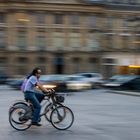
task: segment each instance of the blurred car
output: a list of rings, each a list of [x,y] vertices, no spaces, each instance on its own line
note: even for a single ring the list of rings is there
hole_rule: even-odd
[[[103,82],[105,83],[102,84],[103,87],[112,89],[123,90],[139,91],[140,91],[140,76],[138,75],[116,75],[114,76],[113,76],[107,80]]]
[[[68,90],[72,91],[76,91],[90,89],[92,88],[92,86],[91,82],[87,81],[86,82],[83,76],[75,75],[69,75],[68,74],[66,83],[67,89]]]
[[[103,78],[102,74],[98,73],[78,73],[75,75],[83,76],[84,77],[83,80],[91,83],[92,84],[92,88],[93,88],[97,87],[97,83],[101,80],[103,79]]]
[[[64,81],[65,81],[64,78],[64,76],[63,75],[59,75],[56,74],[52,75],[41,75],[41,76],[39,80],[45,88],[55,88],[56,91],[65,91],[66,89],[66,85]],[[7,85],[8,85],[13,88],[15,89],[19,89],[17,90],[21,89],[21,86],[23,82],[25,77],[15,77],[13,78],[12,78],[7,81]]]
[[[4,73],[0,73],[0,84],[5,84],[7,80],[9,77],[8,75]]]
[[[66,78],[65,75],[61,74],[54,74],[50,75],[41,75],[41,77],[39,79],[40,82],[42,83],[43,87],[48,88],[53,88],[58,92],[62,92],[67,90],[66,84],[65,80],[66,82]]]
[[[73,75],[62,75],[64,74],[59,75],[55,74],[57,75],[44,75],[40,77],[40,80],[43,85],[43,87],[47,88],[51,87],[49,88],[54,88],[55,90],[59,92],[72,91],[76,91],[88,89],[91,89],[92,85],[90,82],[85,81],[83,76]]]
[[[45,89],[46,88],[54,88],[56,91],[57,92],[75,91],[83,90],[87,89],[91,89],[92,85],[90,82],[86,81],[85,81],[83,76],[73,75],[56,74],[51,74],[53,75],[41,75],[39,79],[39,80]],[[6,83],[13,88],[18,89],[20,89],[22,84],[24,80],[24,78],[15,78],[8,81],[10,82]]]
[[[15,89],[19,90],[20,89],[25,77],[21,76],[15,76],[11,78],[9,78],[7,79],[6,84]]]

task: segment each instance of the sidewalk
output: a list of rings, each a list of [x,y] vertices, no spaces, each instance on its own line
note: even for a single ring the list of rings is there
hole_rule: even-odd
[[[4,84],[2,85],[1,83],[0,87],[0,91],[5,90],[9,90],[14,88],[9,87],[11,86],[5,85]]]
[[[122,90],[110,90],[112,93],[119,94],[129,95],[134,96],[139,96],[140,98],[140,92],[127,91],[122,91],[124,90],[120,91]]]

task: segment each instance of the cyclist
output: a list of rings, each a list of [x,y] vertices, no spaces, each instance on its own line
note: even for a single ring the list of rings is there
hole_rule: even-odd
[[[32,121],[32,125],[41,126],[40,122],[39,124],[40,118],[40,114],[41,106],[40,104],[41,102],[44,98],[44,94],[36,90],[36,86],[37,87],[42,91],[48,93],[52,92],[48,89],[46,89],[40,84],[39,79],[39,78],[41,74],[41,69],[39,68],[34,68],[32,72],[24,81],[21,88],[24,93],[25,98],[31,101],[33,105],[34,109]]]

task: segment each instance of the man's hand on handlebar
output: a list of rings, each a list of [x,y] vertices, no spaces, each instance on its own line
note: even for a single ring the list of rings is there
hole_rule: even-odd
[[[47,90],[43,91],[45,94],[50,95],[56,91],[53,89],[45,89]]]
[[[55,91],[55,90],[50,88],[48,89],[44,88],[40,83],[37,83],[37,86],[41,89],[44,94],[49,95],[56,92]]]

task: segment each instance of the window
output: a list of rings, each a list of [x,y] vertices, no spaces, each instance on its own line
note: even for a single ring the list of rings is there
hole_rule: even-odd
[[[80,62],[81,64],[81,59],[77,57],[74,57],[73,60],[74,68],[74,72],[77,73],[80,71],[80,64],[81,66]]]
[[[17,74],[22,75],[26,75],[27,73],[27,67],[25,66],[21,66],[17,67]]]
[[[72,48],[79,48],[81,46],[81,42],[80,33],[76,33],[75,31],[75,33],[73,32],[69,34],[70,39],[69,40],[69,46]]]
[[[78,48],[80,45],[80,38],[76,38],[72,37],[70,39],[70,46],[73,48]]]
[[[111,49],[109,48],[113,48],[113,33],[108,33],[105,35],[106,47],[106,48]]]
[[[54,17],[54,24],[63,24],[63,15],[61,14],[55,14]]]
[[[26,27],[27,26],[27,22],[23,21],[17,21],[17,26],[20,27]]]
[[[64,33],[60,32],[54,32],[53,35],[53,43],[52,41],[53,44],[52,45],[54,48],[59,50],[60,48],[60,50],[63,49],[64,49],[65,40]]]
[[[17,45],[19,48],[20,49],[25,50],[27,47],[27,32],[25,31],[19,30],[18,32],[17,41]]]
[[[57,65],[63,65],[64,64],[64,60],[63,57],[58,55],[59,56],[56,56],[55,60],[54,58],[54,63]]]
[[[4,76],[5,72],[6,74],[7,67],[6,67],[8,63],[8,58],[4,57],[0,57],[0,75],[3,76]]]
[[[80,36],[79,32],[80,34],[80,30],[78,29],[71,29],[70,31],[73,33],[78,33],[77,34],[77,35],[75,34],[75,37],[76,35],[77,37],[79,33]]]
[[[6,15],[4,13],[0,13],[0,23],[5,23],[6,21]]]
[[[37,60],[38,63],[46,63],[46,58],[44,57],[38,57]]]
[[[27,58],[23,56],[24,57],[20,56],[22,57],[18,57],[16,58],[17,62],[16,60],[18,66],[17,67],[17,73],[21,75],[23,75],[27,74],[27,70],[28,60],[29,62],[28,58]]]
[[[37,13],[36,16],[36,20],[37,24],[45,24],[45,13]]]
[[[115,62],[115,60],[111,58],[104,58],[103,61],[104,64],[114,64]]]
[[[6,34],[5,30],[0,30],[0,49],[2,49],[6,48]]]
[[[76,15],[71,15],[69,16],[70,24],[74,25],[78,25],[79,23],[79,15],[74,14]]]
[[[106,24],[107,28],[112,29],[113,25],[113,18],[112,17],[108,17],[106,20]]]
[[[61,28],[56,28],[55,27],[54,32],[58,33],[62,33],[63,31],[63,29]]]
[[[132,47],[130,42],[130,37],[129,36],[125,36],[125,35],[121,37],[122,39],[122,48],[126,49]],[[132,49],[134,48],[130,48]]]
[[[139,50],[140,50],[140,34],[137,34],[137,35],[134,42],[133,42],[135,46],[136,49]]]
[[[98,72],[99,70],[99,64],[98,66],[99,62],[99,59],[95,57],[90,57],[88,61],[88,65],[90,66],[89,69],[91,71]]]
[[[96,16],[93,15],[91,16],[86,17],[88,18],[88,22],[87,20],[88,23],[87,23],[89,27],[96,27],[96,24],[97,20]]]
[[[80,62],[80,58],[76,57],[74,57],[73,60],[74,63],[79,63]]]
[[[18,62],[18,63],[22,64],[26,64],[28,61],[29,60],[25,57],[21,57],[17,58],[18,60],[17,59]]]
[[[126,19],[122,21],[122,27],[128,27],[128,21]]]
[[[98,34],[96,33],[97,34],[91,33],[90,32],[87,40],[87,47],[92,50],[94,51],[95,49],[95,51],[100,49],[99,46],[100,48],[98,38]]]
[[[62,37],[54,37],[53,43],[55,48],[59,49],[64,48],[64,38]]]
[[[17,24],[21,26],[22,25],[23,26],[27,25],[29,21],[30,21],[27,13],[23,12],[17,12],[19,13],[15,13],[15,19],[16,17]]]
[[[7,58],[5,57],[0,57],[0,65],[3,64],[7,63]]]
[[[45,35],[38,35],[36,38],[36,43],[38,50],[45,50],[46,48],[46,39]]]
[[[89,62],[92,63],[98,63],[98,59],[93,57],[91,58],[89,58]]]

